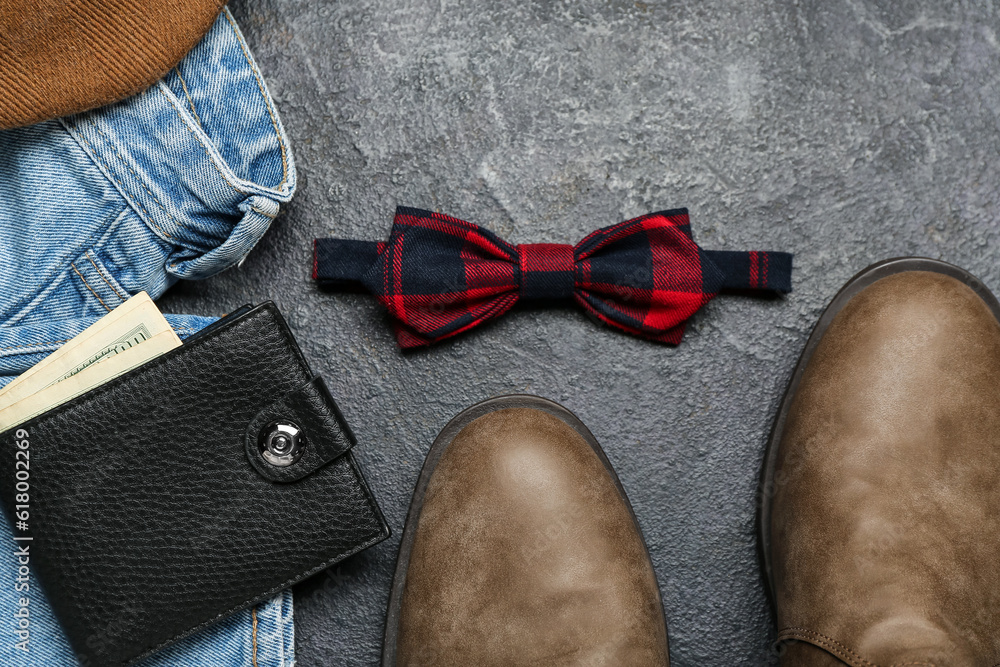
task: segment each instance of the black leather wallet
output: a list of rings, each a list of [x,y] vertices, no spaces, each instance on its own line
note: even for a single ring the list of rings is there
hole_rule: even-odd
[[[356,441],[321,378],[313,375],[276,307],[271,302],[238,310],[185,341],[182,346],[0,435],[3,460],[0,493],[20,545],[29,545],[31,565],[73,646],[87,664],[96,666],[129,664],[228,615],[249,606],[389,536],[388,527],[350,451]],[[27,530],[20,530],[15,515],[21,505],[28,508]],[[27,474],[15,473],[15,460],[29,461]]]

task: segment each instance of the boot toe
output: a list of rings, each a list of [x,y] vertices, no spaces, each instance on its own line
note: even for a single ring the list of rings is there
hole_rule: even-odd
[[[470,665],[663,665],[667,663],[666,632],[657,584],[642,537],[615,477],[585,434],[550,412],[529,408],[510,408],[491,411],[468,424],[447,444],[428,481],[421,505],[400,607],[397,664]]]

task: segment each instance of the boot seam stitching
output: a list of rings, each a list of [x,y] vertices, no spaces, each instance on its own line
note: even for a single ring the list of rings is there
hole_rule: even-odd
[[[801,627],[792,627],[782,630],[779,634],[779,640],[790,638],[799,638],[812,640],[817,642],[820,646],[829,650],[839,657],[859,661],[866,667],[878,667],[876,664],[871,662],[836,640],[821,633]]]
[[[835,639],[816,631],[800,627],[790,627],[782,630],[778,636],[778,642],[787,639],[802,639],[814,642],[820,647],[828,650],[839,658],[860,662],[863,667],[880,667],[875,663],[868,660]],[[894,663],[887,667],[936,667],[935,663],[925,662],[908,662],[904,663]]]

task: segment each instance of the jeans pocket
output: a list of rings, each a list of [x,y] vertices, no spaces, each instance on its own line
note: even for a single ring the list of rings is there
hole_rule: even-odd
[[[231,15],[224,9],[212,30],[166,77],[142,93],[118,104],[59,120],[157,238],[175,247],[161,268],[174,279],[204,279],[240,262],[269,227],[281,204],[290,200],[297,184],[294,161],[286,134],[263,79]]]
[[[81,282],[89,293],[100,305],[108,313],[132,296],[118,282],[97,257],[93,251],[88,250],[70,265],[70,269]]]
[[[1,325],[0,329],[17,326],[44,325],[55,320],[95,319],[109,312],[124,300],[114,290],[90,255],[86,252],[74,260],[46,286],[32,297],[28,304]]]

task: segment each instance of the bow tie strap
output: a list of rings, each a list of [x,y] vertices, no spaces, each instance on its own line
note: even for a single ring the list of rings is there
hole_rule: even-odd
[[[792,255],[778,252],[704,251],[693,241],[686,208],[653,213],[597,230],[574,246],[563,244],[510,244],[483,227],[438,213],[401,207],[397,211],[390,237],[385,243],[338,239],[317,239],[314,248],[313,278],[323,287],[338,289],[363,287],[389,310],[401,347],[411,347],[429,344],[460,333],[501,315],[522,300],[571,299],[592,316],[614,327],[651,340],[679,344],[687,318],[724,289],[782,292],[791,291]]]
[[[330,238],[323,238],[314,240],[314,249],[312,278],[321,286],[327,288],[347,288],[360,289],[364,287],[362,280],[365,273],[374,265],[385,248],[386,243],[359,240]]]
[[[753,251],[719,251],[709,250],[703,252],[723,273],[722,289],[739,290],[761,290],[782,293],[791,292],[792,254],[783,252]]]
[[[781,252],[751,251],[718,251],[708,250],[703,253],[722,273],[721,289],[742,290],[761,290],[786,293],[791,291],[792,254]],[[522,279],[522,299],[543,298],[569,298],[573,296],[575,277],[573,246],[562,244],[522,244],[518,246]],[[362,277],[375,263],[385,248],[386,243],[348,239],[323,238],[314,240],[313,279],[324,288],[363,288]]]

